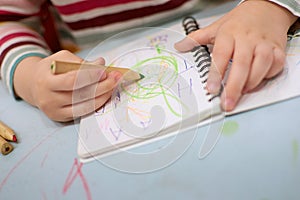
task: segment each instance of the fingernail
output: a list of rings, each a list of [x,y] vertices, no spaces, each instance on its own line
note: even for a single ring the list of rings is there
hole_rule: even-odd
[[[100,70],[96,73],[98,73],[98,76],[100,80],[104,80],[107,76],[106,72],[102,70]]]
[[[116,82],[120,80],[122,78],[122,74],[119,74],[114,77],[116,81]]]
[[[120,80],[122,78],[122,74],[121,73],[116,71],[111,71],[113,72],[110,72],[109,76],[111,76],[116,82]]]
[[[227,111],[229,111],[233,110],[233,109],[235,106],[235,101],[233,99],[229,98],[225,98],[225,100],[222,105],[223,109]]]
[[[104,65],[105,63],[105,62],[104,58],[100,57],[92,61],[85,61],[85,63],[89,64],[100,65]]]
[[[177,45],[182,45],[180,44],[184,43],[184,41],[185,41],[187,37],[184,38],[174,44]]]
[[[197,47],[197,43],[195,41],[188,37],[185,37],[185,38],[175,43],[174,46],[175,49],[182,52],[186,52],[192,50],[196,45]]]
[[[99,57],[97,60],[98,64],[103,65],[105,65],[105,59],[103,57]]]
[[[209,93],[213,94],[217,94],[220,90],[220,84],[216,82],[208,82],[207,85],[207,89]]]

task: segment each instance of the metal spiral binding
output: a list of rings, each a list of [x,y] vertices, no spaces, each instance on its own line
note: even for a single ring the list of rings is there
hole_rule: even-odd
[[[201,82],[205,85],[207,81],[208,71],[209,73],[209,68],[211,64],[211,58],[210,53],[207,46],[205,45],[199,45],[192,50],[198,72],[200,75]],[[186,35],[190,34],[190,33],[199,29],[199,26],[195,18],[188,16],[183,19],[182,24],[184,28]],[[222,91],[222,88],[220,92],[220,93],[216,95],[212,95],[208,93],[205,95],[209,96],[209,97],[208,101],[212,101],[214,98],[219,97]]]
[[[185,17],[182,22],[182,24],[185,30],[186,35],[188,35],[190,33],[199,29],[198,23],[197,23],[196,19],[190,16],[186,17]]]

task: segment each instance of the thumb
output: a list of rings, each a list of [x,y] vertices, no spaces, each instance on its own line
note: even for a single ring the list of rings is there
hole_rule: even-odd
[[[96,65],[103,65],[104,67],[105,63],[105,59],[102,57],[100,57],[92,61],[83,61],[83,63],[91,64]],[[106,74],[105,70],[101,70],[97,73],[101,76],[100,77],[99,81],[102,81],[107,78],[107,72]]]
[[[175,42],[174,48],[179,51],[182,52],[186,52],[191,50],[195,47],[201,45],[205,45],[214,43],[213,42],[214,35],[213,32],[209,27],[201,29],[200,29],[191,33],[186,37],[182,40],[176,43]]]
[[[104,58],[100,57],[92,61],[85,61],[85,63],[93,64],[98,65],[105,65],[105,61]]]

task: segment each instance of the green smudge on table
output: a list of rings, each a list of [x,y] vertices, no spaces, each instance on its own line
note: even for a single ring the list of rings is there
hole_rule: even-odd
[[[223,126],[222,129],[222,134],[225,136],[231,136],[235,133],[236,133],[239,127],[238,123],[235,121],[226,121]]]

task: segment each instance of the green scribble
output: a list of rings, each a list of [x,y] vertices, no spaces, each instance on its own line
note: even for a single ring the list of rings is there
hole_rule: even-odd
[[[141,61],[132,66],[131,69],[146,74],[142,71],[145,70],[145,65],[149,68],[153,74],[149,75],[148,73],[143,80],[135,83],[138,89],[133,92],[129,90],[126,90],[126,87],[122,87],[123,90],[129,97],[137,99],[149,99],[154,98],[160,95],[162,95],[165,102],[168,108],[174,115],[179,117],[183,114],[173,109],[172,102],[171,104],[170,100],[174,100],[185,108],[187,107],[178,97],[170,92],[166,88],[170,87],[175,84],[178,78],[178,64],[177,60],[174,56],[170,55],[161,55],[153,57]],[[153,80],[153,84],[143,85],[143,82],[152,82],[148,80]],[[160,47],[156,46],[157,53],[162,54]],[[150,66],[157,67],[159,69],[152,68]]]
[[[225,136],[231,136],[235,133],[236,133],[239,127],[238,123],[234,121],[226,121],[223,126],[222,129],[222,134]]]
[[[162,51],[160,47],[158,46],[160,45],[156,45],[155,47],[158,54],[161,54]]]
[[[174,98],[178,101],[176,102],[180,102],[180,100],[173,95],[170,95],[168,92],[167,94],[162,86],[161,89],[164,99],[166,103],[166,104],[171,112],[175,115],[179,117],[181,116],[181,114],[175,111],[169,101],[167,97],[168,96],[172,98]]]

